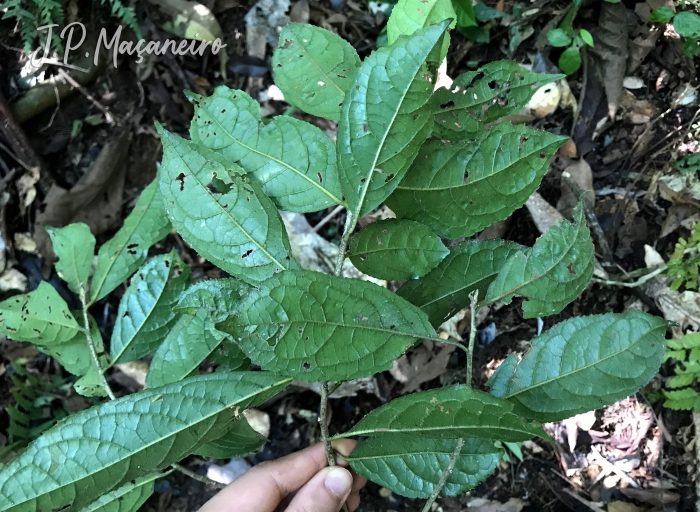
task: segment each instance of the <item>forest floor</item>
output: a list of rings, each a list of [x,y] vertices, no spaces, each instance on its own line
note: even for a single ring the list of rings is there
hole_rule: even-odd
[[[19,76],[27,60],[11,21],[0,22],[0,124],[9,109],[24,121],[15,125],[15,140],[0,134],[0,235],[7,264],[0,280],[1,298],[36,287],[42,279],[58,280],[46,272],[50,250],[40,224],[62,225],[77,221],[87,221],[101,244],[117,230],[143,188],[154,178],[161,151],[153,121],[186,136],[193,111],[182,90],[208,95],[222,83],[260,99],[266,116],[286,113],[289,105],[275,99],[269,62],[274,43],[270,36],[287,18],[332,29],[351,42],[363,58],[374,49],[387,19],[383,9],[359,0],[293,1],[261,0],[256,24],[244,17],[256,2],[249,0],[213,0],[207,2],[223,31],[229,59],[224,79],[217,56],[150,56],[141,65],[123,55],[118,66],[104,65],[77,92],[49,101],[45,109],[24,105],[21,114],[16,109],[31,82]],[[664,1],[623,2],[629,28],[612,37],[604,1],[596,0],[582,7],[574,25],[591,30],[600,49],[584,52],[582,69],[548,91],[538,105],[512,120],[573,137],[553,159],[539,192],[546,202],[566,212],[567,191],[562,189],[562,172],[569,171],[594,200],[594,210],[611,252],[601,255],[611,278],[648,267],[655,256],[667,261],[679,237],[687,238],[700,216],[700,194],[696,173],[680,174],[673,163],[698,151],[697,61],[684,56],[672,31],[652,34],[642,17]],[[439,500],[441,510],[494,512],[606,510],[612,512],[695,510],[696,437],[690,412],[664,409],[661,390],[674,365],[666,361],[657,376],[639,393],[611,406],[546,427],[555,442],[528,441],[501,463],[497,472],[466,496]],[[594,283],[560,314],[539,321],[523,319],[519,300],[480,313],[479,342],[475,354],[476,384],[482,388],[499,362],[513,352],[524,353],[535,334],[568,317],[641,308],[677,322],[676,334],[700,329],[700,301],[669,291],[668,280],[661,277],[636,288]],[[569,1],[546,0],[485,2],[507,16],[486,23],[491,39],[473,43],[454,30],[447,74],[453,78],[484,63],[509,58],[542,72],[556,72],[557,50],[546,45],[546,33],[557,24]],[[404,393],[456,381],[465,364],[462,352],[426,343],[402,358],[394,369],[364,380],[332,401],[332,431],[345,430],[372,409]],[[270,441],[259,454],[245,458],[251,464],[279,457],[319,441],[317,393],[298,385],[260,408],[270,418]],[[27,368],[50,379],[44,386],[46,415],[51,417],[87,408],[92,402],[73,393],[59,367],[27,345],[4,340],[0,342],[0,447],[9,422],[4,407],[11,402],[13,363],[25,359]],[[217,491],[176,473],[159,482],[144,511],[193,511]],[[531,247],[552,214],[530,203],[480,237],[499,236]],[[363,493],[361,511],[418,511],[424,506],[369,483]],[[201,258],[174,233],[151,249],[155,255],[176,247],[196,278],[221,277],[223,273]],[[145,1],[136,5],[139,23],[146,39],[166,39],[162,26],[167,17]],[[103,332],[110,331],[123,286],[92,308]],[[345,214],[339,213],[317,231],[326,241],[337,242]],[[83,3],[79,12],[85,21],[114,28],[116,23]],[[117,389],[138,390],[138,379],[116,370],[111,377]],[[226,462],[190,457],[184,464],[203,475],[211,465]],[[334,135],[336,125],[298,112],[291,113]],[[468,320],[453,321],[450,335],[468,335]],[[316,226],[331,210],[305,216],[310,226]],[[38,83],[60,72],[49,66]],[[618,100],[608,99],[616,87]]]

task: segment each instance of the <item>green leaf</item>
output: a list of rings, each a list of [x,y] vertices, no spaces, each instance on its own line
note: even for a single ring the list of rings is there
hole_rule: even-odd
[[[524,204],[528,198],[538,187],[549,166],[549,159],[567,138],[520,125],[514,126],[509,123],[500,123],[488,131],[482,130],[469,139],[451,143],[439,140],[431,140],[425,143],[406,177],[386,203],[395,212],[397,217],[420,221],[440,236],[453,239],[471,236],[497,221],[505,219]]]
[[[594,47],[594,40],[592,35],[588,30],[584,29],[580,29],[579,33],[581,38],[588,46],[593,47]]]
[[[15,512],[59,509],[68,506],[75,510],[86,506],[102,495],[134,479],[148,475],[180,460],[208,442],[221,436],[242,409],[261,404],[286,386],[291,381],[262,371],[261,372],[217,373],[192,378],[182,382],[129,395],[88,409],[65,419],[32,443],[22,454],[0,469],[0,509]]]
[[[489,304],[499,300],[509,303],[516,294],[530,299],[523,303],[524,318],[532,318],[558,314],[567,305],[580,295],[589,283],[594,271],[594,246],[583,216],[583,203],[581,202],[574,211],[575,223],[563,221],[538,238],[533,248],[526,253],[520,252],[512,255],[488,289],[486,300]]]
[[[432,271],[420,279],[408,281],[398,290],[397,294],[423,310],[428,315],[432,326],[437,327],[460,310],[469,304],[469,294],[475,290],[479,290],[479,297],[483,299],[489,286],[509,257],[525,248],[517,244],[501,240],[468,240],[451,248],[448,256]]]
[[[167,254],[156,256],[146,263],[132,280],[120,303],[111,340],[111,356],[114,363],[122,363],[136,360],[149,354],[158,347],[166,337],[176,319],[176,314],[171,310],[188,284],[191,271],[174,250]]]
[[[533,73],[510,61],[503,60],[487,64],[475,71],[465,73],[457,77],[450,89],[440,88],[434,93],[431,103],[435,118],[435,135],[448,140],[458,140],[469,135],[460,135],[459,132],[473,132],[483,129],[484,125],[522,110],[539,87],[563,78],[563,75],[553,75]]]
[[[140,508],[153,493],[156,480],[165,476],[161,473],[155,473],[137,479],[104,495],[86,507],[81,510],[81,512],[137,512]]]
[[[482,2],[478,2],[472,6],[477,20],[483,23],[492,20],[507,17],[506,13],[503,12],[488,6]]]
[[[217,152],[229,161],[240,165],[273,201],[281,209],[297,212],[309,212],[318,211],[341,202],[341,193],[337,175],[335,146],[329,137],[317,127],[289,116],[277,116],[264,126],[261,122],[259,103],[242,91],[222,86],[216,88],[213,95],[205,98],[193,93],[186,94],[195,106],[195,110],[190,129],[191,138],[194,143]]]
[[[197,449],[196,454],[205,457],[210,457],[218,459],[227,459],[244,456],[257,451],[267,440],[266,438],[254,430],[249,424],[245,417],[241,417],[233,421],[233,427],[221,437],[206,444]]]
[[[87,292],[88,281],[93,260],[96,241],[88,226],[83,223],[74,223],[63,228],[45,227],[53,243],[53,250],[59,260],[55,264],[58,275],[67,283],[70,290],[79,295],[82,291]]]
[[[399,0],[394,7],[387,23],[387,31],[388,43],[392,44],[401,36],[409,36],[426,27],[437,24],[447,19],[456,20],[457,15],[452,5],[452,0]],[[440,63],[446,55],[450,42],[450,35],[445,33],[442,44],[433,51],[428,60]],[[456,24],[453,20],[451,28]]]
[[[346,92],[350,87],[361,62],[356,51],[347,41],[327,30],[307,24],[290,23],[281,30],[278,48],[274,51],[272,61],[275,84],[281,89],[287,101],[291,104],[310,114],[336,121],[340,119],[341,108]]]
[[[581,67],[581,56],[578,48],[572,46],[563,51],[559,58],[558,65],[562,72],[569,76],[574,73]]]
[[[157,124],[164,149],[163,161],[159,171],[159,179],[166,209],[179,234],[202,256],[230,274],[252,283],[263,280],[280,271],[296,265],[291,259],[288,239],[278,212],[271,200],[266,196],[257,184],[238,172],[240,168],[212,151],[201,148],[188,141],[168,132]]]
[[[349,257],[358,270],[379,279],[394,280],[414,279],[424,275],[436,266],[449,252],[437,235],[424,225],[417,222],[406,220],[388,219],[371,223],[360,231],[350,242]]]
[[[216,350],[209,355],[208,359],[213,363],[219,365],[219,369],[237,370],[245,370],[249,368],[251,364],[250,360],[235,342],[227,335]]]
[[[0,303],[0,333],[16,341],[30,342],[38,346],[54,346],[72,339],[79,331],[79,326],[65,302],[54,288],[47,281],[41,281],[36,290],[27,294],[15,296]]]
[[[672,391],[665,390],[663,392],[665,399],[663,406],[666,408],[674,410],[689,410],[700,411],[700,394],[692,388],[684,388],[684,389]]]
[[[456,439],[435,439],[397,435],[380,435],[363,440],[346,459],[355,472],[402,496],[426,499],[431,495],[449,462],[458,442]],[[453,471],[450,475],[441,493],[442,496],[456,496],[472,489],[494,471],[503,453],[490,442],[478,439],[466,439],[458,457]]]
[[[690,349],[700,348],[700,333],[689,332],[681,339],[668,339],[668,348],[677,350]]]
[[[463,28],[477,26],[476,16],[473,5],[471,0],[452,0],[452,4],[456,14],[456,23],[458,27]]]
[[[673,26],[675,30],[680,36],[688,38],[700,38],[700,15],[693,12],[684,11],[677,14],[673,20]]]
[[[557,28],[547,31],[547,39],[553,47],[564,47],[570,45],[573,39],[561,28]]]
[[[201,310],[195,315],[182,315],[168,332],[167,336],[154,355],[146,379],[146,384],[150,387],[160,386],[181,380],[196,371],[201,363],[221,344],[224,334],[214,330],[206,310]]]
[[[143,190],[132,211],[125,220],[123,225],[113,238],[100,247],[95,271],[91,281],[90,296],[90,302],[93,303],[103,298],[115,289],[137,270],[146,259],[148,250],[151,246],[165,237],[171,231],[171,225],[165,213],[161,194],[156,179]]]
[[[336,437],[389,435],[401,434],[440,439],[473,438],[506,441],[524,441],[534,436],[547,437],[539,425],[529,422],[513,413],[513,404],[480,391],[475,390],[465,385],[455,385],[447,387],[415,393],[395,399],[369,413],[349,431]]]
[[[515,405],[514,412],[528,418],[544,422],[557,421],[613,403],[637,391],[656,374],[663,359],[665,344],[664,336],[668,323],[662,319],[637,311],[631,311],[621,314],[607,314],[571,318],[556,325],[531,341],[531,347],[521,361],[513,354],[499,367],[488,382],[492,393],[507,400]]]
[[[338,159],[341,184],[351,215],[357,220],[379,205],[392,192],[408,170],[419,149],[432,130],[432,115],[429,102],[434,86],[425,64],[427,58],[440,39],[448,25],[447,21],[415,33],[411,36],[398,39],[395,43],[377,50],[364,60],[346,99],[338,126],[337,141]]]
[[[177,312],[195,316],[200,310],[205,310],[214,322],[223,321],[233,313],[241,299],[251,292],[253,288],[244,282],[236,279],[213,279],[200,281],[191,286],[180,296],[179,301],[173,309]]]
[[[373,283],[352,279],[342,278],[311,271],[287,271],[264,282],[242,301],[237,314],[216,327],[232,335],[249,358],[260,367],[307,381],[335,380],[349,380],[389,369],[395,359],[422,338],[437,336],[424,313],[388,290]]]

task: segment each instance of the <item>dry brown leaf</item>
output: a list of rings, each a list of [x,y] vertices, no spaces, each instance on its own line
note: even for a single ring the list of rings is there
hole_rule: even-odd
[[[437,354],[434,353],[434,342],[425,341],[420,345],[412,350],[410,354],[401,356],[394,364],[390,372],[393,377],[404,385],[401,391],[402,394],[412,392],[418,390],[422,384],[438,377],[445,372],[451,355],[456,348],[454,345],[446,345],[439,349]]]
[[[527,199],[526,206],[532,217],[533,221],[541,233],[547,232],[552,226],[561,222],[564,218],[562,214],[555,208],[548,203],[539,193],[535,192]]]
[[[680,499],[680,495],[664,489],[646,489],[624,488],[619,488],[621,493],[628,498],[638,501],[655,505],[666,505],[674,503]]]
[[[40,178],[40,171],[39,167],[35,167],[28,170],[17,180],[16,185],[18,190],[20,207],[23,215],[27,207],[32,204],[32,203],[36,197],[36,191],[35,186],[38,182]]]
[[[567,158],[575,158],[577,155],[577,150],[576,145],[573,139],[568,139],[559,149],[557,153]]]
[[[598,57],[603,79],[603,83],[607,98],[609,118],[614,119],[622,89],[622,83],[626,73],[626,65],[629,54],[628,46],[629,42],[627,17],[629,12],[623,3],[616,3],[602,2],[599,20],[599,25],[593,32],[596,47],[589,49]]]
[[[497,501],[492,501],[480,498],[476,498],[469,501],[467,510],[470,512],[520,512],[524,507],[524,503],[519,498],[511,498],[507,503],[501,503]]]
[[[616,501],[608,504],[607,512],[643,512],[644,510],[631,503]]]
[[[568,173],[581,189],[588,192],[585,197],[586,204],[592,209],[595,204],[595,193],[593,187],[593,179],[591,167],[584,159],[573,162],[564,169],[562,173]],[[562,177],[561,184],[561,196],[556,207],[566,218],[572,218],[574,209],[578,203],[578,198],[571,190]]]
[[[53,256],[48,235],[41,225],[62,227],[71,223],[82,222],[86,223],[95,235],[117,228],[121,223],[121,216],[124,180],[127,166],[130,143],[130,134],[125,132],[105,145],[87,173],[69,191],[53,184],[44,200],[45,210],[37,215],[35,237],[39,253],[49,260],[53,260]]]
[[[289,14],[290,21],[300,23],[308,23],[310,18],[310,8],[308,0],[297,0],[292,7]]]

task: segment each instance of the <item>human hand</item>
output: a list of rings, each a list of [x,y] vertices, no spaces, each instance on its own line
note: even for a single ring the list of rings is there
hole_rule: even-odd
[[[323,444],[319,444],[313,446],[277,460],[259,464],[231,483],[205,504],[198,512],[338,512],[345,502],[351,512],[358,508],[360,501],[359,490],[366,484],[367,479],[347,469],[348,464],[341,459],[337,458],[338,467],[328,468]],[[347,438],[333,442],[333,449],[344,455],[349,455],[358,443]]]

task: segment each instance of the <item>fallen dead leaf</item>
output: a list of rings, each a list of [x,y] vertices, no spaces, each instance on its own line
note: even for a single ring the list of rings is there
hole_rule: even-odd
[[[577,155],[577,150],[575,142],[571,139],[569,139],[558,149],[558,154],[567,158],[575,158]]]
[[[28,290],[28,282],[27,277],[18,271],[17,269],[12,268],[5,271],[0,277],[0,292],[17,291],[24,293]]]
[[[671,492],[665,489],[647,489],[625,488],[619,488],[620,492],[627,498],[657,506],[666,505],[677,502],[680,498],[679,494]]]
[[[127,166],[130,143],[130,134],[126,132],[106,144],[89,170],[72,189],[67,190],[53,184],[44,200],[45,210],[37,215],[35,234],[35,239],[39,253],[49,261],[53,261],[53,253],[48,235],[42,225],[61,227],[77,222],[85,222],[95,235],[120,227],[124,180]]]
[[[419,389],[421,384],[437,378],[445,372],[451,355],[456,348],[454,345],[446,345],[440,348],[437,353],[434,352],[435,344],[429,341],[424,341],[422,344],[412,350],[410,354],[401,356],[398,360],[394,361],[394,365],[390,371],[391,375],[398,381],[404,384],[401,393],[403,394],[415,391]]]
[[[27,207],[32,204],[36,197],[36,191],[35,186],[38,182],[40,178],[40,170],[38,167],[34,167],[25,172],[17,181],[16,184],[18,190],[20,207],[23,215]]]
[[[552,226],[557,224],[564,219],[563,215],[554,207],[547,202],[539,193],[535,192],[528,199],[525,205],[530,213],[535,224],[540,232],[541,233],[547,232]]]
[[[607,511],[610,512],[643,512],[645,509],[640,508],[633,504],[625,502],[616,501],[608,504]]]
[[[524,503],[519,498],[511,498],[507,503],[501,503],[497,501],[492,501],[480,498],[476,498],[470,500],[467,504],[467,512],[520,512],[524,507]]]
[[[588,192],[585,197],[585,201],[589,208],[593,208],[595,204],[595,193],[593,187],[593,178],[590,165],[583,159],[571,163],[564,169],[562,174],[568,172],[571,177],[579,186],[584,191]],[[579,201],[577,197],[571,190],[564,179],[562,177],[561,184],[561,190],[562,194],[557,204],[556,208],[561,212],[563,216],[569,219],[573,217],[573,212]]]

